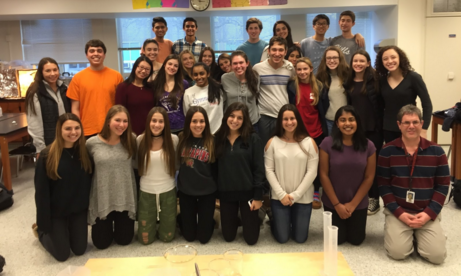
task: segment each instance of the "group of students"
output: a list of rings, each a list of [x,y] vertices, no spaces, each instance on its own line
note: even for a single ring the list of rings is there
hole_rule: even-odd
[[[350,62],[345,61],[344,47],[325,46],[315,75],[315,64],[307,57],[297,57],[290,62],[288,52],[291,28],[274,25],[274,36],[267,45],[268,58],[253,65],[250,57],[255,52],[244,47],[223,58],[229,62],[216,65],[212,48],[188,41],[196,27],[188,17],[184,22],[186,38],[165,49],[182,50],[180,55],[167,54],[162,64],[157,61],[166,44],[146,40],[128,78],[123,82],[119,73],[103,65],[106,49],[101,40],[90,40],[84,49],[91,66],[75,76],[68,89],[59,79],[58,63],[49,57],[40,61],[34,83],[29,89],[26,99],[28,120],[36,120],[34,127],[29,123],[29,131],[40,154],[35,175],[37,218],[35,228],[44,247],[58,260],[68,259],[70,249],[77,255],[83,254],[87,237],[87,223],[91,225],[93,244],[100,249],[108,248],[113,241],[124,246],[133,240],[135,220],[138,220],[138,241],[147,245],[158,239],[167,242],[174,238],[177,222],[186,240],[207,243],[211,238],[215,224],[213,217],[218,197],[220,205],[222,233],[226,241],[233,241],[241,224],[246,244],[253,245],[259,239],[260,223],[258,211],[263,205],[271,208],[271,229],[275,239],[282,244],[291,238],[300,243],[307,241],[311,209],[323,208],[333,213],[333,224],[339,227],[338,243],[349,242],[358,246],[365,240],[367,215],[379,211],[379,196],[382,196],[389,214],[404,222],[399,216],[418,213],[425,210],[435,222],[445,195],[447,163],[443,150],[437,148],[437,176],[424,185],[415,179],[415,185],[430,190],[414,195],[418,203],[405,204],[389,195],[397,189],[393,180],[401,174],[389,160],[397,154],[378,159],[385,140],[389,149],[397,141],[397,150],[413,153],[401,145],[417,133],[421,149],[434,146],[424,139],[433,106],[421,76],[414,72],[405,53],[394,45],[379,50],[373,70],[369,54],[361,48],[350,54]],[[402,260],[411,249],[390,250],[396,246],[408,245],[407,240],[397,242],[386,230],[385,245],[391,257]],[[324,34],[329,24],[324,15],[318,15],[312,24]],[[437,240],[439,250],[437,258],[427,257],[433,263],[443,262],[444,241]],[[348,11],[339,21],[346,28],[356,20]],[[263,28],[249,20],[247,27],[250,38]],[[167,25],[158,18],[154,18],[153,31]],[[422,100],[423,114],[413,106],[417,97]],[[416,230],[415,221],[405,216],[408,227]],[[199,62],[194,62],[196,49],[200,47]],[[356,38],[345,35],[348,44]],[[377,174],[380,178],[381,194],[378,189]],[[435,192],[427,187],[443,187]],[[415,175],[424,174],[418,166]],[[436,201],[426,200],[434,194]],[[228,72],[219,76],[218,69]],[[323,189],[321,200],[319,192],[321,185]],[[177,214],[177,197],[180,208]]]

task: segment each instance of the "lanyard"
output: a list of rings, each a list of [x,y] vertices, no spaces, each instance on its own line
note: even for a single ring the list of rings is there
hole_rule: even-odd
[[[412,182],[413,174],[416,162],[419,146],[417,149],[414,153],[413,156],[413,160],[410,168],[410,163],[408,159],[409,154],[408,153],[406,149],[406,147],[404,144],[404,149],[406,158],[408,163],[408,165],[410,169],[409,188],[410,191],[412,188]]]

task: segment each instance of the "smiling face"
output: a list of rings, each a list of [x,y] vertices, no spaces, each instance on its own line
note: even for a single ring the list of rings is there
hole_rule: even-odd
[[[413,140],[419,138],[422,130],[423,122],[424,121],[420,120],[417,114],[404,114],[401,122],[397,122],[403,138],[407,140]]]
[[[148,43],[142,50],[141,52],[153,62],[155,62],[157,58],[159,51],[157,44],[153,43]]]
[[[111,119],[109,125],[112,136],[113,135],[121,136],[124,133],[128,126],[128,118],[126,113],[124,112],[117,112]]]
[[[288,62],[289,61],[294,65],[292,66],[296,66],[297,60],[299,57],[300,59],[300,53],[296,50],[291,52],[288,58]]]
[[[218,60],[219,63],[218,64],[223,71],[227,73],[231,71],[231,67],[230,62],[227,58],[223,58]]]
[[[345,15],[341,17],[339,23],[340,27],[343,32],[350,32],[352,27],[355,25],[355,22],[353,22],[351,17],[347,15]]]
[[[165,67],[165,71],[167,75],[173,76],[177,73],[179,68],[179,64],[178,60],[175,59],[171,59],[167,61]]]
[[[355,72],[358,73],[364,72],[370,65],[371,64],[369,60],[368,62],[367,59],[364,55],[359,54],[355,54],[353,57],[352,62],[352,67]]]
[[[298,62],[296,65],[296,73],[298,77],[301,82],[308,83],[310,78],[310,75],[313,70],[307,63],[303,62]]]
[[[195,22],[191,21],[186,21],[183,29],[185,32],[187,37],[188,36],[195,37],[195,34],[197,30],[197,26],[196,26]]]
[[[321,35],[325,35],[326,31],[330,28],[329,27],[328,23],[326,19],[319,19],[313,27],[314,30],[316,34]]]
[[[72,120],[66,120],[62,125],[61,131],[63,140],[64,140],[64,146],[67,147],[71,147],[73,146],[75,142],[77,142],[80,137],[82,132],[80,124],[76,121]]]
[[[191,69],[194,64],[195,59],[194,59],[193,55],[189,53],[186,53],[182,55],[181,60],[184,67],[189,70],[190,69]]]
[[[391,72],[395,71],[399,69],[400,62],[398,53],[393,49],[388,49],[390,50],[385,51],[382,56],[382,61],[385,68],[390,72]]]
[[[202,62],[206,64],[207,66],[211,66],[213,59],[214,58],[211,52],[212,51],[207,50],[203,52],[202,58]]]
[[[87,52],[86,56],[89,62],[92,67],[98,67],[103,66],[105,55],[104,51],[102,47],[89,47]]]
[[[232,60],[232,69],[234,73],[238,76],[242,76],[244,75],[249,64],[250,63],[245,61],[244,57],[240,56],[234,56]]]
[[[59,77],[59,69],[57,65],[53,63],[48,63],[44,65],[42,72],[43,77],[46,82],[51,85],[56,84],[57,81]]]
[[[288,30],[285,24],[281,23],[280,23],[276,25],[275,32],[276,36],[279,36],[286,39],[288,35]]]
[[[335,71],[339,64],[339,54],[338,52],[333,50],[330,50],[326,52],[326,64],[330,71]]]
[[[205,119],[202,113],[198,112],[196,112],[192,117],[190,127],[191,132],[194,137],[198,138],[202,137],[202,133],[204,130],[206,125],[205,120]]]
[[[286,54],[286,50],[285,45],[275,42],[269,49],[269,53],[271,61],[275,64],[278,64],[283,63],[284,57]]]
[[[261,28],[260,30],[258,23],[253,23],[248,26],[247,32],[249,36],[250,40],[255,40],[259,39],[259,36],[261,32]]]
[[[343,112],[341,116],[338,119],[336,123],[337,126],[341,132],[343,136],[351,136],[356,132],[357,128],[357,124],[356,119],[351,113],[347,112]]]
[[[160,113],[154,113],[151,119],[150,124],[150,129],[153,136],[157,136],[161,135],[164,129],[164,118],[162,114]]]
[[[139,80],[143,80],[148,77],[150,72],[151,72],[151,66],[145,61],[141,61],[136,69],[135,74],[136,78]]]
[[[208,85],[208,78],[210,75],[210,74],[206,72],[205,68],[202,66],[195,66],[193,69],[192,76],[197,86],[202,87],[204,87]]]
[[[152,29],[154,32],[157,38],[163,38],[165,35],[168,29],[163,22],[156,22],[153,28]]]
[[[294,133],[294,130],[295,132],[297,125],[297,121],[294,112],[288,110],[283,113],[282,126],[286,133]]]
[[[227,120],[227,124],[230,130],[233,131],[238,131],[241,127],[243,123],[244,118],[243,116],[243,112],[240,110],[234,110],[229,116]]]

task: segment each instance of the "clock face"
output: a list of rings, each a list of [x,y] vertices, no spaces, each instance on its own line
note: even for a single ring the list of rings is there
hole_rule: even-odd
[[[193,9],[197,11],[203,11],[207,9],[209,7],[211,0],[190,0],[190,3]]]

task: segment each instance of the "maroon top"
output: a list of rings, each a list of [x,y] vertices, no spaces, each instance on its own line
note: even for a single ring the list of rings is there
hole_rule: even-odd
[[[150,88],[146,87],[138,87],[132,84],[128,84],[123,82],[118,85],[116,91],[115,100],[115,104],[120,104],[127,108],[128,112],[129,112],[132,126],[132,130],[136,135],[140,135],[144,132],[147,116],[149,112],[155,105],[154,94]]]
[[[322,128],[319,117],[319,114],[317,106],[312,105],[313,100],[314,102],[312,91],[311,93],[311,88],[310,84],[299,83],[299,86],[301,98],[299,102],[296,106],[300,114],[306,128],[310,136],[314,138],[318,137],[323,133]],[[295,100],[298,102],[298,99]]]

